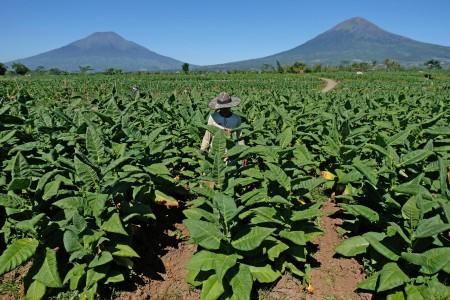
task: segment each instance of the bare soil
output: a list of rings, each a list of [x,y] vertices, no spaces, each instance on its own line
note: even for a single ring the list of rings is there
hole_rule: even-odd
[[[24,265],[18,268],[7,273],[0,277],[0,300],[16,300],[23,299],[25,296],[24,286],[23,283],[23,279],[31,266],[31,262],[29,262]]]
[[[328,296],[333,296],[337,299],[348,300],[365,299],[371,299],[371,294],[359,293],[356,292],[358,282],[365,279],[362,267],[355,259],[351,258],[335,257],[335,248],[342,240],[335,228],[343,223],[342,219],[329,217],[339,210],[330,199],[323,205],[323,215],[321,219],[321,223],[324,234],[316,238],[313,242],[318,245],[318,251],[314,257],[320,264],[320,268],[313,268],[311,274],[311,281],[312,293],[308,295],[307,299],[322,299]]]
[[[321,91],[323,93],[324,93],[328,92],[332,90],[337,86],[338,82],[334,80],[326,78],[319,78],[324,81],[325,81],[326,85],[325,86]]]
[[[344,300],[367,300],[372,299],[370,294],[356,292],[357,287],[357,283],[365,278],[361,265],[354,259],[335,257],[335,247],[342,240],[335,228],[342,224],[342,219],[329,217],[339,210],[332,201],[328,200],[322,208],[323,214],[321,220],[321,224],[324,234],[316,238],[312,241],[318,249],[314,256],[319,266],[312,268],[309,283],[303,283],[299,280],[289,275],[285,275],[270,290],[259,293],[261,300],[321,300],[325,299]]]
[[[196,246],[186,242],[189,234],[184,225],[178,223],[173,230],[168,230],[164,233],[174,238],[174,243],[161,244],[156,246],[163,246],[163,252],[158,263],[153,260],[136,267],[142,271],[146,268],[146,272],[140,272],[137,279],[133,284],[133,287],[128,291],[123,291],[119,293],[117,299],[123,300],[127,299],[146,300],[144,299],[161,300],[195,300],[200,299],[200,291],[193,288],[188,285],[185,278],[187,273],[185,266],[196,250]]]

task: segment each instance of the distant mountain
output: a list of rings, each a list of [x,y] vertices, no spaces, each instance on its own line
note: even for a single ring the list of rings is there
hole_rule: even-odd
[[[360,17],[356,17],[345,21],[301,45],[292,49],[269,56],[261,58],[241,61],[217,65],[207,66],[208,69],[222,70],[231,69],[259,69],[265,64],[276,66],[276,60],[283,64],[291,64],[297,61],[312,64],[318,63],[323,64],[337,65],[343,61],[356,62],[377,60],[380,64],[387,58],[393,59],[403,65],[423,65],[424,62],[432,58],[437,59],[446,64],[450,64],[450,47],[441,46],[417,41],[385,31],[374,24]]]
[[[69,44],[60,48],[30,57],[13,61],[20,62],[31,68],[42,66],[46,68],[58,68],[63,70],[72,71],[79,70],[79,66],[84,66],[88,65],[94,68],[94,71],[102,71],[108,68],[117,68],[128,71],[147,70],[151,71],[164,70],[177,70],[181,69],[182,62],[175,59],[158,54],[142,46],[127,40],[116,33],[112,32],[96,32],[87,37]],[[13,62],[7,63],[12,64]]]

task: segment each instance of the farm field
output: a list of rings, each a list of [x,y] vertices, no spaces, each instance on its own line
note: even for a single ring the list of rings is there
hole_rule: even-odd
[[[447,299],[450,295],[450,75],[447,71],[435,72],[433,81],[425,79],[422,73],[413,70],[397,72],[374,71],[360,75],[344,72],[296,75],[276,74],[235,74],[83,75],[10,77],[0,78],[0,273],[0,298],[55,299],[428,299]],[[222,90],[242,98],[242,104],[234,110],[244,120],[241,129],[245,145],[237,145],[234,135],[227,136],[220,130],[205,125],[209,112],[206,104]],[[209,129],[214,135],[214,142],[208,154],[199,150],[204,131]],[[326,93],[320,92],[324,84],[320,77],[337,80],[336,88]],[[134,96],[130,92],[134,85],[140,88]]]

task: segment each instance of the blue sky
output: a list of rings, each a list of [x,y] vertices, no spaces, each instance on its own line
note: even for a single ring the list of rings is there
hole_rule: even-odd
[[[86,0],[69,1],[61,0],[0,0],[0,8],[2,24],[0,28],[0,63],[33,55],[62,46],[97,31],[114,31],[126,38],[164,55],[195,64],[214,64],[264,56],[295,47],[346,19],[356,16],[361,16],[389,31],[422,41],[450,46],[450,0],[430,0],[426,1],[382,0],[303,1],[285,0],[272,1],[258,0],[199,1],[191,0],[142,1]]]

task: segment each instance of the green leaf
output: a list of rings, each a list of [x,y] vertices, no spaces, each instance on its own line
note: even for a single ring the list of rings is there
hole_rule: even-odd
[[[288,127],[281,133],[278,139],[279,140],[279,144],[281,148],[287,148],[291,142],[293,137],[292,131],[292,127]]]
[[[0,257],[0,275],[1,275],[14,269],[26,261],[33,256],[35,252],[38,245],[38,241],[34,239],[30,238],[21,238],[13,241],[5,250]]]
[[[429,219],[425,219],[420,221],[415,232],[416,239],[417,238],[424,238],[431,237],[440,233],[443,232],[450,230],[450,224],[443,224],[438,215],[436,215],[436,216]]]
[[[267,251],[268,257],[271,261],[275,261],[275,259],[279,257],[281,253],[289,249],[289,246],[286,244],[280,241],[277,241],[276,244]]]
[[[433,152],[429,150],[421,149],[422,150],[417,150],[409,152],[401,157],[399,165],[398,164],[399,167],[414,164],[416,163],[424,160],[434,153]]]
[[[408,300],[428,300],[422,296],[418,287],[414,285],[408,284],[405,289],[405,293],[407,297]]]
[[[99,189],[99,181],[100,181],[96,172],[92,167],[88,165],[83,162],[77,157],[75,157],[74,162],[76,173],[78,180],[82,181],[87,187],[88,188],[92,188]]]
[[[192,239],[201,246],[207,249],[219,249],[221,241],[224,237],[217,226],[214,224],[209,222],[198,220],[186,219],[182,222],[185,224],[189,231]]]
[[[370,244],[370,246],[383,256],[393,261],[397,261],[400,257],[379,241],[379,239],[376,233],[374,232],[368,232],[362,235]]]
[[[36,280],[34,280],[28,288],[27,291],[25,298],[25,300],[39,300],[44,298],[46,291],[46,286]]]
[[[112,261],[113,259],[113,257],[110,252],[106,251],[103,251],[99,254],[101,255],[96,255],[89,264],[88,267],[91,268],[92,268],[106,264]]]
[[[252,227],[249,231],[247,228],[238,233],[239,237],[231,243],[234,248],[243,251],[248,251],[253,250],[260,246],[263,241],[275,231],[275,228],[256,227]]]
[[[269,283],[273,282],[278,279],[281,275],[281,273],[272,269],[271,265],[266,265],[262,267],[250,266],[249,265],[249,269],[252,275],[258,282],[263,283]]]
[[[94,128],[88,127],[86,131],[86,148],[88,151],[90,157],[95,163],[99,164],[101,163],[104,156],[105,150],[102,140]]]
[[[65,286],[68,282],[69,284],[69,288],[72,290],[76,290],[81,279],[85,274],[85,269],[86,265],[84,264],[74,264],[74,265],[67,273],[64,279],[63,283]]]
[[[215,275],[211,275],[205,282],[204,280],[201,293],[201,299],[204,300],[215,300],[219,298],[223,293],[224,292],[224,288],[222,284],[218,279],[217,275],[213,274]]]
[[[230,285],[232,289],[233,294],[229,300],[250,300],[250,297],[253,285],[253,280],[252,275],[248,266],[244,264],[239,264],[239,270],[233,277],[230,281]]]
[[[102,229],[107,232],[115,233],[124,235],[128,236],[128,234],[124,228],[120,219],[120,217],[118,213],[114,213],[109,219],[102,224],[101,229]]]
[[[450,247],[443,247],[431,249],[422,253],[402,253],[401,257],[405,260],[413,264],[421,266],[420,272],[424,274],[431,275],[436,273],[445,268],[450,262]]]
[[[291,189],[291,181],[290,179],[282,169],[278,166],[270,163],[266,163],[270,170],[270,172],[266,172],[266,173],[271,181],[277,181],[282,187],[288,191],[292,190]]]
[[[368,278],[362,281],[361,281],[357,284],[358,288],[364,290],[371,291],[375,292],[376,290],[379,277],[379,272],[376,272]]]
[[[336,247],[335,251],[339,254],[347,257],[351,257],[355,256],[359,254],[365,253],[369,245],[369,243],[366,239],[361,236],[355,236],[347,239],[343,241],[339,244]]]
[[[112,252],[113,257],[114,256],[123,257],[134,257],[138,258],[140,257],[138,253],[128,245],[124,244],[117,244],[113,247],[115,247],[114,252]]]
[[[145,170],[154,175],[159,175],[157,176],[164,175],[171,175],[170,171],[164,164],[160,163],[157,163],[153,164],[144,168]]]
[[[308,240],[305,235],[304,231],[288,231],[284,230],[279,233],[280,237],[284,238],[291,241],[292,242],[297,245],[304,246],[308,241]]]
[[[410,278],[402,271],[396,263],[391,262],[384,265],[382,269],[379,273],[379,279],[377,287],[377,292],[381,292],[390,290],[397,287],[401,286],[408,282],[409,282]]]
[[[105,282],[105,284],[113,283],[117,283],[125,281],[125,278],[123,274],[118,271],[112,271],[111,273],[107,274],[107,279]]]
[[[420,214],[420,210],[417,206],[416,196],[413,196],[403,205],[401,210],[403,218],[406,219],[410,227],[411,228],[415,228],[417,225],[420,219],[421,213]]]
[[[56,257],[56,251],[50,248],[46,248],[46,253],[45,258],[37,274],[33,278],[48,287],[57,288],[62,287],[62,283],[58,271],[58,265]]]
[[[31,182],[32,181],[28,178],[17,177],[13,177],[7,188],[8,191],[14,191],[26,189],[30,186]]]
[[[230,224],[231,220],[235,217],[238,211],[236,204],[233,198],[229,196],[219,193],[217,193],[213,198],[213,203],[214,207],[220,214],[223,218],[224,223],[226,224]]]
[[[365,218],[368,220],[373,223],[379,221],[379,216],[377,212],[365,206],[361,205],[351,205],[342,203],[338,205],[343,208],[345,212],[355,216],[358,217],[360,216]]]
[[[54,196],[58,194],[58,191],[60,187],[61,181],[59,180],[55,180],[46,184],[42,198],[44,200],[48,200],[52,198]]]
[[[314,207],[303,210],[293,212],[292,216],[291,217],[291,221],[309,220],[315,218],[319,217],[322,215],[322,211],[319,209]]]
[[[440,156],[438,157],[439,171],[439,179],[441,195],[445,198],[449,195],[448,185],[447,180],[450,180],[448,179],[448,175],[447,166],[449,165],[447,161],[445,160]]]
[[[72,253],[76,251],[81,250],[82,248],[78,234],[71,230],[66,230],[63,235],[63,241],[64,247],[67,252]]]
[[[378,180],[377,176],[377,172],[376,169],[373,168],[367,164],[362,161],[358,161],[358,160],[353,162],[353,165],[371,184],[376,185]]]
[[[412,129],[408,128],[407,129],[396,134],[388,138],[386,142],[387,144],[392,146],[395,145],[400,145],[404,144],[410,133],[411,130]]]

